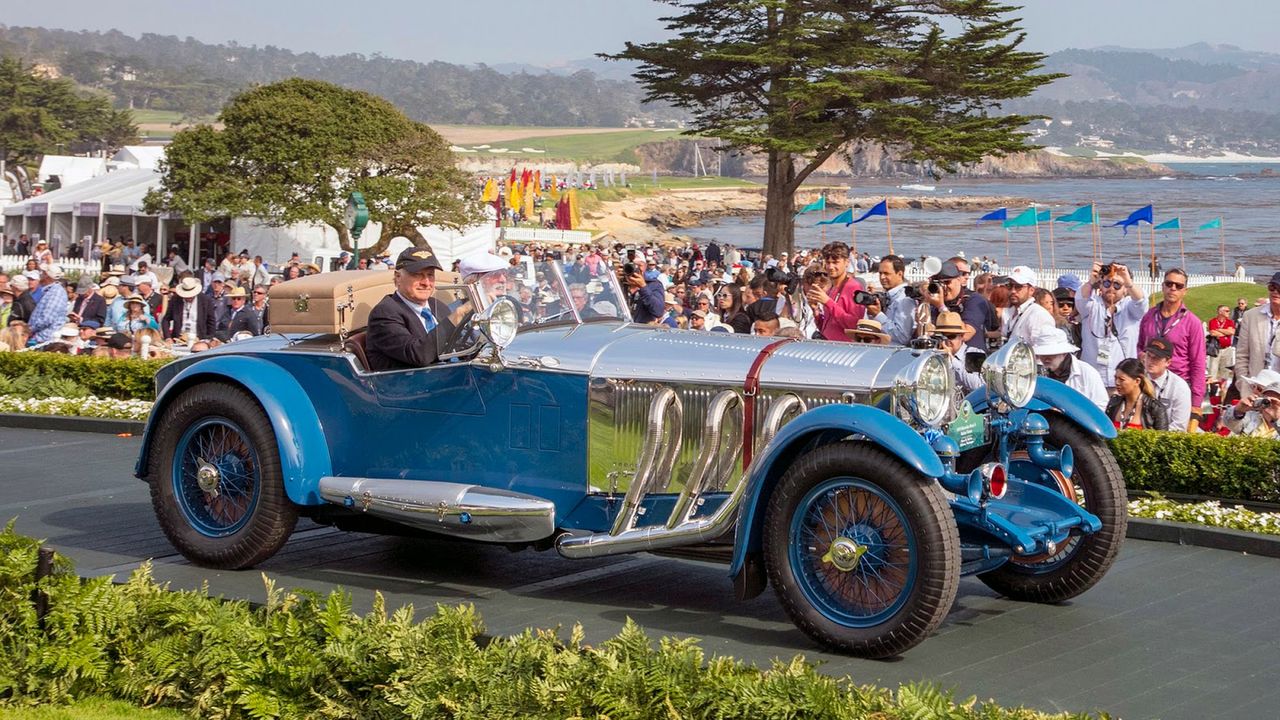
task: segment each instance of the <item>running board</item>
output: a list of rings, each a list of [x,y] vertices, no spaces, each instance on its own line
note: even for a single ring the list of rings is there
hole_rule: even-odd
[[[533,542],[551,537],[555,531],[555,505],[551,501],[505,490],[474,485],[431,481],[345,477],[322,477],[319,483],[320,497],[329,502],[405,525],[438,533],[478,541],[505,543]]]

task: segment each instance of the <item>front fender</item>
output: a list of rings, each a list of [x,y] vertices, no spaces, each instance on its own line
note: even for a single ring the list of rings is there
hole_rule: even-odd
[[[1117,434],[1116,428],[1104,412],[1091,402],[1086,396],[1058,381],[1043,376],[1036,379],[1036,388],[1032,400],[1026,405],[1025,410],[1039,412],[1054,410],[1068,417],[1087,431],[1106,439],[1116,438]],[[978,388],[966,397],[976,413],[985,412],[988,408],[985,388]]]
[[[318,416],[310,399],[294,377],[279,366],[264,359],[237,355],[219,355],[190,364],[169,381],[157,398],[148,421],[135,471],[136,477],[145,478],[154,432],[167,406],[185,389],[203,382],[224,382],[238,385],[250,393],[264,409],[272,425],[277,442],[285,488],[291,501],[301,505],[318,505],[324,503],[318,492],[318,479],[332,474],[332,465],[327,442]]]
[[[748,483],[742,512],[738,519],[733,558],[730,570],[730,577],[738,576],[748,554],[760,551],[765,508],[773,489],[794,460],[816,440],[819,445],[837,441],[854,434],[862,435],[883,448],[926,477],[939,478],[946,470],[936,453],[916,430],[887,412],[871,406],[834,404],[809,410],[782,427],[772,440],[757,455],[743,481]]]

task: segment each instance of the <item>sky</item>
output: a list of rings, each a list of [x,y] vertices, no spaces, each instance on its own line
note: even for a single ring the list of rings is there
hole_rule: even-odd
[[[421,61],[550,66],[622,49],[624,41],[643,42],[662,39],[667,35],[659,18],[673,8],[651,0],[485,0],[476,3],[451,0],[185,0],[58,0],[53,2],[0,1],[0,23],[11,26],[30,25],[75,30],[118,30],[134,36],[146,32],[187,37],[210,43],[236,43],[332,54],[358,53]],[[1086,48],[1107,45],[1147,48],[1175,47],[1196,42],[1229,43],[1246,49],[1280,53],[1280,3],[1257,0],[1214,0],[1208,12],[1204,0],[1022,0],[1027,49],[1050,52],[1070,47]]]

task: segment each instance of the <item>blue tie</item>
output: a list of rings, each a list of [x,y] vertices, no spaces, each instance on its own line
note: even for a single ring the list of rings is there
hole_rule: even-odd
[[[429,307],[425,307],[419,312],[425,322],[425,328],[428,333],[437,327],[437,322],[430,310]]]

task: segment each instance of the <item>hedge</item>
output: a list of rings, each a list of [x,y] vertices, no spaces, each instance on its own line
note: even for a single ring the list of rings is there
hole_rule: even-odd
[[[154,373],[170,359],[143,360],[134,358],[123,359],[103,358],[44,352],[23,352],[19,353],[0,353],[0,375],[14,378],[33,373],[49,377],[69,379],[88,390],[90,394],[102,398],[154,400]]]
[[[388,613],[379,594],[370,613],[354,614],[348,594],[280,591],[266,576],[266,603],[260,606],[208,597],[205,592],[173,592],[153,581],[148,564],[133,573],[126,583],[114,586],[108,577],[80,581],[67,561],[58,557],[54,575],[35,581],[38,543],[12,532],[12,521],[0,535],[0,694],[0,706],[71,702],[88,696],[104,696],[142,705],[172,707],[202,718],[274,717],[297,718],[722,718],[1045,718],[1041,712],[967,700],[957,703],[949,693],[927,684],[906,684],[893,691],[826,676],[800,657],[759,669],[727,657],[707,657],[694,639],[662,639],[655,644],[630,621],[619,635],[595,647],[584,644],[580,626],[564,639],[549,631],[530,631],[507,638],[484,638],[482,622],[472,607],[438,607],[433,615],[417,622],[411,605]],[[31,598],[37,588],[46,595],[49,611],[41,622]]]
[[[1262,502],[1280,502],[1280,441],[1263,439],[1187,433],[1134,430],[1121,432],[1110,444],[1123,473],[1126,487],[1131,490],[1143,490]]]

